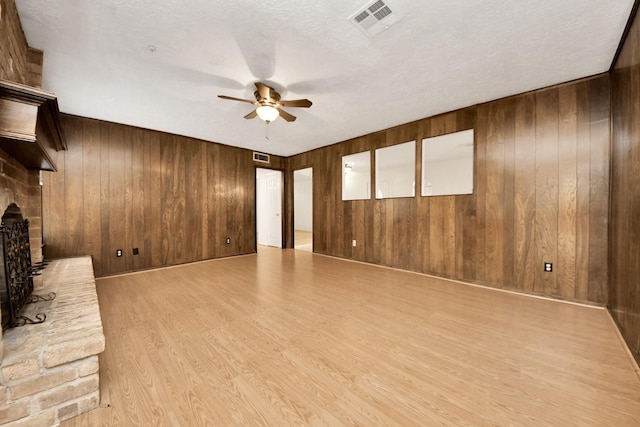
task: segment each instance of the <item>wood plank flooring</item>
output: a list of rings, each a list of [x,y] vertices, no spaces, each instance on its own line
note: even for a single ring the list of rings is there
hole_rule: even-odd
[[[313,240],[313,233],[308,231],[300,230],[295,229],[294,232],[294,241],[296,250],[302,250],[312,252]]]
[[[97,286],[106,337],[106,349],[100,360],[103,407],[64,423],[68,426],[122,425],[213,426],[243,425],[254,426],[429,425],[640,426],[640,380],[605,310],[527,297],[299,251],[261,248],[261,253],[97,280]]]

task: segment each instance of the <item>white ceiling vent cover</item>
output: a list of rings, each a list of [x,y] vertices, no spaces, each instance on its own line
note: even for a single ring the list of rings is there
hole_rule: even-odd
[[[368,35],[373,36],[385,30],[393,24],[399,21],[400,19],[394,8],[391,7],[388,1],[378,0],[373,0],[361,8],[351,16],[348,19]]]

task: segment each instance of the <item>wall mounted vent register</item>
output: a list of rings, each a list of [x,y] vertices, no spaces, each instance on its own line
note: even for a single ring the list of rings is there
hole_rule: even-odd
[[[270,155],[257,152],[253,152],[253,160],[257,162],[266,163],[270,163]]]
[[[368,3],[349,17],[349,20],[359,28],[367,35],[371,37],[376,35],[382,32],[400,20],[400,18],[395,7],[390,5],[388,0],[375,0]]]

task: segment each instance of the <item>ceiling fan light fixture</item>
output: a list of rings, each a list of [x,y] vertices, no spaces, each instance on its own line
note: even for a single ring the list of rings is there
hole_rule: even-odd
[[[264,121],[268,123],[278,118],[280,112],[275,107],[268,105],[262,105],[264,106],[259,106],[256,110],[257,115]]]
[[[281,110],[280,107],[294,107],[307,108],[311,107],[312,103],[309,99],[284,100],[280,101],[280,94],[271,87],[259,82],[255,82],[256,90],[254,93],[255,101],[251,100],[232,97],[224,95],[217,95],[222,99],[242,102],[251,104],[258,107],[252,111],[243,118],[248,119],[252,119],[257,116],[267,124],[281,116],[287,122],[292,122],[296,120],[296,117],[284,110]]]

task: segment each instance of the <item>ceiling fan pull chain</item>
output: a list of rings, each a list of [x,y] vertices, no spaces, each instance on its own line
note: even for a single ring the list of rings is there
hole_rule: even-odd
[[[269,122],[265,122],[265,140],[269,141],[268,131],[269,129]]]

